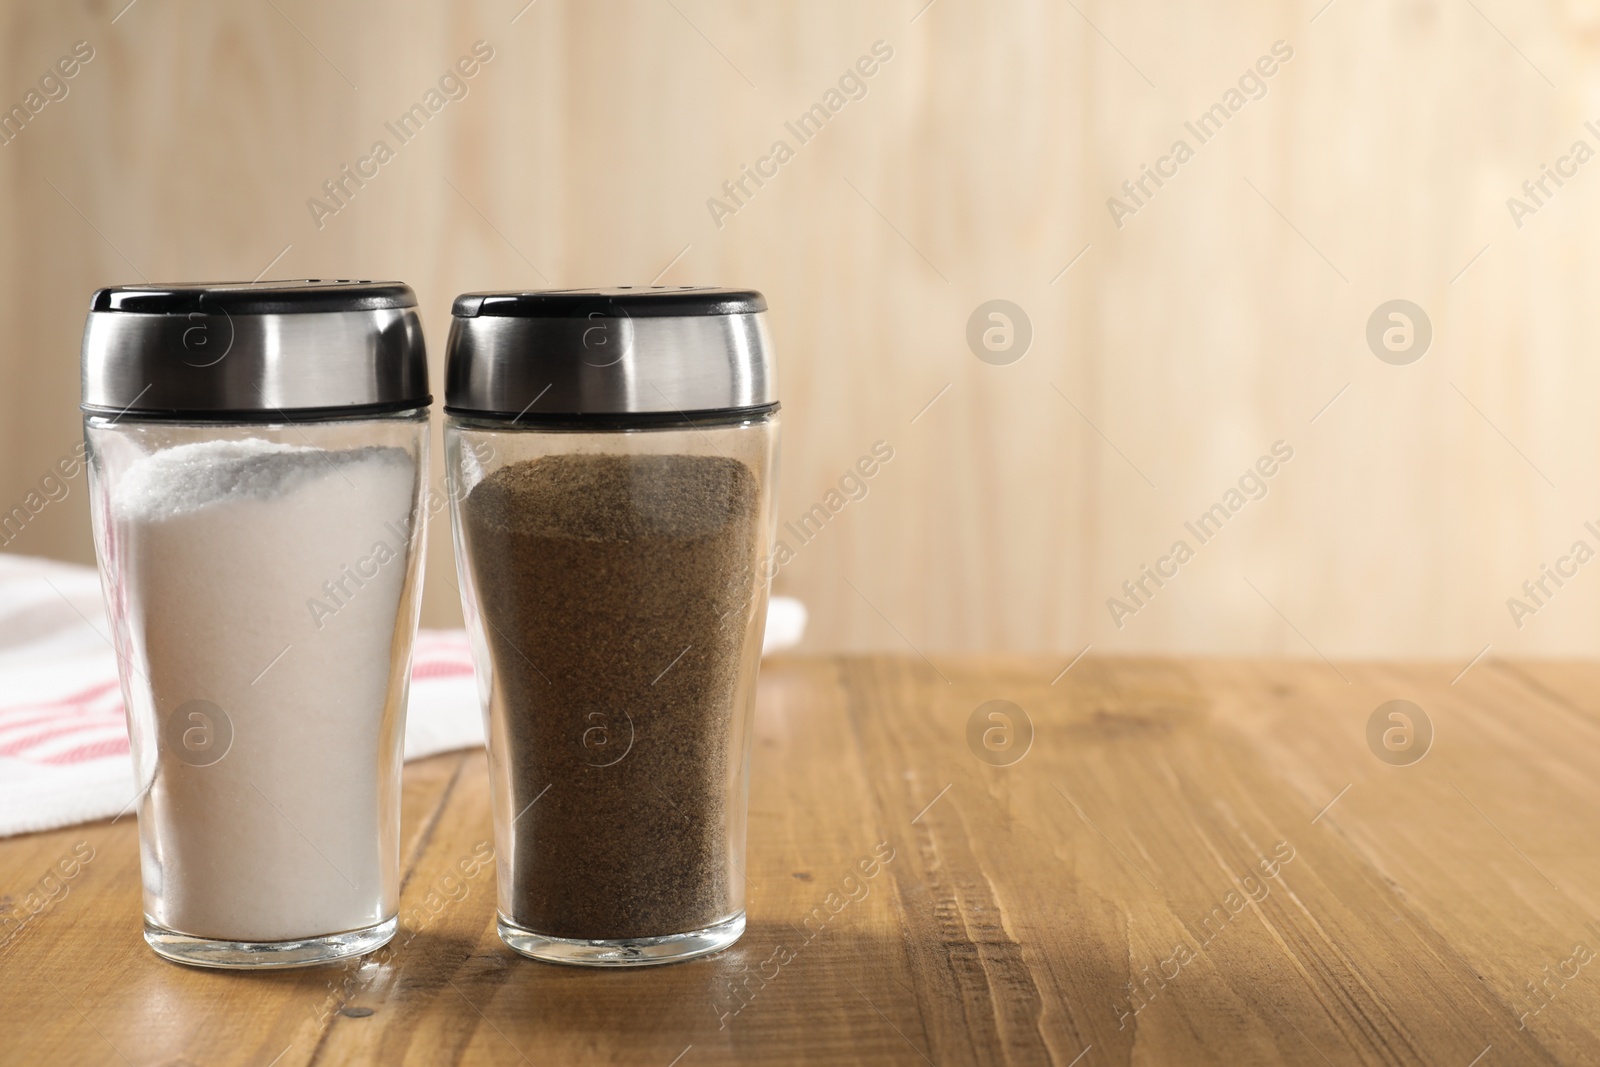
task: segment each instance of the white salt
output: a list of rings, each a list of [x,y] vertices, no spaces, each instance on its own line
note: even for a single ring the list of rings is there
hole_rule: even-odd
[[[370,927],[395,914],[398,894],[399,778],[409,644],[417,606],[406,579],[421,546],[408,544],[417,485],[416,463],[404,449],[380,446],[334,451],[251,439],[184,444],[144,457],[111,487],[113,554],[120,557],[120,604],[113,607],[154,699],[154,709],[136,695],[146,687],[133,678],[130,716],[140,780],[149,786],[140,810],[147,917],[159,926],[190,935],[229,941],[283,941]],[[232,728],[232,745],[220,760],[203,766],[173,742],[167,719],[190,700],[220,707]]]

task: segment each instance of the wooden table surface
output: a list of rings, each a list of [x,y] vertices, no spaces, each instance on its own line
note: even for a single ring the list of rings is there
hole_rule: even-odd
[[[1054,682],[1065,663],[995,658],[937,661],[888,658],[770,661],[761,680],[751,788],[749,930],[737,947],[711,959],[622,973],[539,964],[514,955],[494,935],[493,869],[474,861],[491,835],[484,753],[440,755],[405,769],[402,929],[376,962],[257,974],[193,970],[161,961],[142,944],[135,827],[126,819],[0,841],[0,891],[20,899],[77,850],[67,888],[0,947],[0,1062],[11,1064],[634,1064],[660,1067],[731,1063],[1052,1064],[1421,1064],[1600,1063],[1600,850],[1600,665],[1480,661],[1452,685],[1460,666],[1084,659]],[[1403,767],[1380,760],[1366,738],[1369,716],[1391,698],[1416,702],[1435,731],[1427,757]],[[1035,732],[1030,749],[1007,767],[980,761],[968,743],[973,710],[997,698],[1022,707]]]

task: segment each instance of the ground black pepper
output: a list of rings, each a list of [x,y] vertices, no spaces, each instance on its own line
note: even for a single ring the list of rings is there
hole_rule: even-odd
[[[729,789],[743,757],[734,708],[750,620],[759,505],[758,480],[746,464],[720,456],[567,454],[508,464],[471,489],[461,512],[476,589],[495,668],[492,713],[502,725],[512,828],[509,920],[538,933],[576,939],[632,938],[693,931],[727,919],[738,909],[730,892]]]

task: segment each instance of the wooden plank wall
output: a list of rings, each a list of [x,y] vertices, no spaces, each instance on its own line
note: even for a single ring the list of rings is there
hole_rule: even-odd
[[[467,288],[733,282],[766,290],[783,365],[783,518],[798,518],[880,439],[895,456],[777,578],[813,610],[810,648],[1142,652],[1373,656],[1588,654],[1600,639],[1600,566],[1585,567],[1518,621],[1505,601],[1599,522],[1593,284],[1600,164],[1560,163],[1578,139],[1600,150],[1599,9],[1592,4],[1495,0],[1217,0],[1178,6],[1145,0],[762,3],[683,0],[409,2],[8,0],[0,5],[0,101],[9,109],[80,39],[94,56],[0,153],[0,508],[19,503],[78,438],[76,350],[89,291],[142,278],[401,277],[418,289],[438,374],[450,297]],[[87,507],[79,480],[3,549],[88,561]],[[1368,316],[1395,297],[1415,301],[1432,320],[1431,349],[1407,367],[1380,362],[1364,340]],[[991,298],[1022,306],[1034,336],[1022,360],[991,366],[967,347],[968,317]],[[385,129],[481,39],[494,56],[409,144]],[[1184,530],[1280,440],[1294,455],[1206,545]],[[893,54],[806,144],[786,129],[880,41]],[[1183,537],[1195,556],[1118,627],[1105,601]],[[316,220],[306,201],[383,138],[397,151],[337,214]],[[433,529],[425,622],[455,623],[447,528]],[[793,152],[731,215],[706,202],[783,139]],[[1116,225],[1106,201],[1147,164],[1177,170]],[[1571,174],[1517,220],[1506,202],[1547,163]],[[1291,56],[1245,98],[1228,92],[1280,40]],[[1204,144],[1184,124],[1235,98],[1241,105]],[[1180,138],[1193,158],[1161,163]]]

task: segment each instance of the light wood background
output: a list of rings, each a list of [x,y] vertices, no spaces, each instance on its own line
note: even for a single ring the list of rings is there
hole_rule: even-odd
[[[78,39],[96,56],[0,155],[0,507],[9,509],[77,439],[77,349],[89,291],[142,278],[399,277],[417,288],[438,378],[450,297],[469,288],[666,282],[752,284],[770,297],[785,408],[782,516],[798,517],[880,438],[896,457],[775,581],[813,609],[810,648],[1077,651],[1453,657],[1592,653],[1600,641],[1600,565],[1587,566],[1519,629],[1505,602],[1600,520],[1600,365],[1594,357],[1600,162],[1588,163],[1518,229],[1505,201],[1566,151],[1600,113],[1600,5],[1588,0],[1395,0],[1015,3],[965,0],[756,4],[689,0],[312,3],[308,0],[0,3],[0,100],[9,108]],[[1114,627],[1105,603],[1280,438],[1295,459],[1134,618]],[[317,229],[305,204],[481,38],[496,57],[342,212]],[[736,215],[715,225],[705,201],[758,156],[880,38],[895,58]],[[1104,202],[1153,162],[1278,39],[1295,57],[1120,230]],[[1365,346],[1364,325],[1377,304],[1401,296],[1424,306],[1435,328],[1431,350],[1410,367],[1382,364]],[[1026,357],[1006,367],[979,362],[964,341],[969,314],[993,297],[1023,306],[1035,333]],[[89,561],[87,509],[80,482],[4,549]],[[454,623],[447,528],[433,529],[425,622]]]

